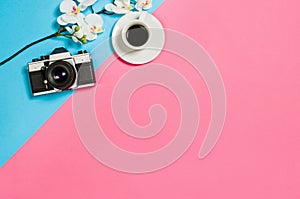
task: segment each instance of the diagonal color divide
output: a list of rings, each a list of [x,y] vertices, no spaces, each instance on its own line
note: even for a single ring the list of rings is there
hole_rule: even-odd
[[[33,58],[50,53],[55,48],[65,46],[72,54],[76,54],[78,50],[85,49],[89,51],[110,37],[111,31],[115,23],[122,15],[116,15],[114,16],[103,16],[105,22],[104,25],[105,32],[99,36],[97,40],[83,46],[79,45],[70,45],[69,40],[63,39],[53,39],[34,46],[0,68],[0,90],[1,94],[0,105],[0,165],[1,168],[47,121],[74,93],[69,91],[60,93],[36,97],[32,97],[29,88],[29,82],[25,64]],[[57,30],[56,18],[58,15],[57,11],[60,1],[45,0],[43,1],[26,0],[16,3],[8,4],[4,1],[0,1],[0,8],[4,11],[0,13],[1,22],[3,29],[0,34],[6,40],[1,43],[1,47],[6,50],[0,52],[0,58],[8,57],[12,53],[29,42],[31,42]],[[95,70],[114,52],[109,44],[102,52],[101,56],[98,56],[94,62]],[[15,29],[16,24],[20,24],[20,20],[15,13],[19,12],[22,6],[22,31],[10,31]],[[153,6],[149,12],[155,11],[163,2],[163,0],[154,0]],[[97,5],[100,8],[112,0],[98,1]],[[32,19],[33,12],[40,17]],[[34,7],[27,5],[35,5]],[[14,38],[22,38],[21,40]],[[47,8],[47,13],[44,8]]]

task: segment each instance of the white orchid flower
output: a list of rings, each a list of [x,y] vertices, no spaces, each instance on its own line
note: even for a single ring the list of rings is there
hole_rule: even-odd
[[[79,23],[83,31],[83,34],[86,35],[86,39],[90,41],[93,40],[94,40],[97,38],[97,34],[102,33],[103,31],[102,24],[103,26],[103,21],[102,17],[96,14],[91,14],[87,15],[82,23]]]
[[[83,29],[76,25],[73,25],[71,29],[71,27],[65,27],[68,32],[72,35],[72,40],[75,42],[85,43],[84,40],[85,42],[85,38],[84,34],[82,30]]]
[[[152,8],[152,0],[137,0],[137,2],[135,6],[136,9],[140,11],[144,10],[148,10],[148,9]]]
[[[89,6],[93,5],[97,0],[78,0],[79,4],[80,2],[79,7],[82,12],[83,11]]]
[[[110,12],[113,12],[117,14],[125,14],[129,12],[133,9],[131,5],[130,4],[130,0],[115,0],[114,3],[115,4],[109,4],[105,5],[105,9]]]
[[[70,0],[63,0],[60,5],[60,11],[65,14],[63,14],[57,18],[57,21],[59,24],[64,26],[70,23],[70,24],[74,24],[79,22],[83,20],[84,16],[81,12],[80,14],[80,9],[74,1]]]

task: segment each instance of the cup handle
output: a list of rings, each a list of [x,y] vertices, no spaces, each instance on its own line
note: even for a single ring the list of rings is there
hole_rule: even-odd
[[[139,20],[144,21],[147,15],[147,12],[141,11],[143,12],[140,12]]]

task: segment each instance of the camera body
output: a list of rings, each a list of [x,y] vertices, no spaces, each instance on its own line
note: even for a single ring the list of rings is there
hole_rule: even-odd
[[[92,61],[90,54],[85,51],[79,51],[77,55],[72,56],[65,48],[61,47],[62,48],[57,48],[49,55],[43,56],[39,59],[33,59],[32,62],[28,63],[28,68],[29,76],[31,87],[32,94],[35,96],[58,92],[80,88],[94,86],[96,82],[95,77]]]

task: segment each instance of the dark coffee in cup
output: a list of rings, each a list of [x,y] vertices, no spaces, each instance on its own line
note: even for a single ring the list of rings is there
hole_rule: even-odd
[[[126,34],[126,38],[129,44],[135,47],[139,47],[142,46],[147,43],[147,42],[149,38],[149,33],[147,29],[147,28],[142,25],[138,24],[133,24],[135,25],[130,26],[127,31]]]

